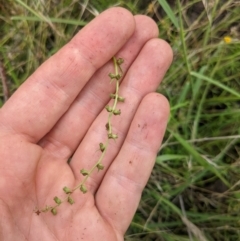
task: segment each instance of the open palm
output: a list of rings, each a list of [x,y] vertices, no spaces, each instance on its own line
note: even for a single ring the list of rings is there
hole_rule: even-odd
[[[78,33],[69,43],[37,69],[6,103],[0,111],[0,240],[8,241],[17,240],[43,241],[64,240],[91,240],[118,241],[122,240],[137,207],[144,187],[150,175],[165,129],[168,117],[169,108],[167,100],[162,96],[153,92],[159,84],[171,62],[172,56],[171,50],[167,43],[158,39],[158,28],[152,20],[144,16],[132,16],[127,10],[120,8],[112,8],[102,13]],[[119,107],[122,111],[121,115],[113,118],[112,127],[119,137],[116,141],[111,141],[103,163],[105,168],[100,172],[95,171],[87,181],[88,192],[84,194],[77,190],[72,194],[75,203],[71,205],[65,201],[58,208],[56,217],[50,212],[38,214],[34,210],[43,208],[47,205],[54,205],[53,196],[64,198],[65,194],[62,190],[63,186],[74,187],[84,178],[78,171],[83,168],[90,169],[99,158],[98,144],[106,139],[106,131],[105,126],[108,113],[103,109],[110,100],[109,95],[114,89],[114,85],[109,83],[108,73],[113,71],[112,56],[122,57],[125,61],[122,67],[125,74],[121,83],[120,94],[126,98],[125,103],[119,103]]]

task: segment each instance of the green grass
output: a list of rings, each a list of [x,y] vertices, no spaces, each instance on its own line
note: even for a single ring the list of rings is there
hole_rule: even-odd
[[[174,51],[174,61],[158,91],[162,93],[169,99],[171,106],[171,115],[163,145],[156,160],[156,164],[143,195],[139,208],[126,235],[126,241],[141,240],[177,241],[186,240],[220,240],[233,241],[240,240],[240,219],[239,215],[240,201],[239,181],[240,177],[240,61],[240,9],[235,0],[223,1],[183,1],[170,1],[156,0],[153,8],[149,5],[150,1],[138,0],[122,1],[118,0],[98,0],[86,1],[81,5],[77,0],[45,1],[47,5],[42,5],[40,0],[8,0],[1,6],[0,21],[0,55],[7,74],[10,92],[13,93],[26,78],[46,59],[62,46],[83,26],[92,19],[94,15],[113,5],[123,6],[135,13],[147,14],[155,20],[160,30],[160,36],[170,43]],[[227,44],[222,40],[225,35],[232,36],[232,42]],[[2,86],[0,86],[0,105],[3,101]],[[197,9],[198,13],[193,15]]]

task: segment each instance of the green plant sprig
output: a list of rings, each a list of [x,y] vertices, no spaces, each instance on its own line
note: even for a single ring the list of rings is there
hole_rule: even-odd
[[[119,95],[120,81],[122,77],[123,73],[121,66],[121,64],[125,61],[121,58],[117,59],[116,57],[113,57],[113,61],[115,73],[109,73],[109,75],[111,82],[115,81],[115,93],[110,93],[110,98],[114,100],[112,106],[107,105],[105,108],[109,114],[106,126],[107,134],[107,140],[103,143],[99,143],[99,148],[102,153],[98,160],[92,167],[90,170],[82,169],[81,168],[80,172],[84,177],[82,181],[78,185],[72,189],[68,187],[63,187],[63,190],[66,196],[63,200],[56,196],[53,199],[56,205],[52,206],[46,206],[45,208],[35,211],[38,215],[43,212],[51,211],[52,214],[55,215],[57,214],[57,209],[63,202],[67,202],[72,205],[74,201],[71,195],[74,191],[79,190],[84,194],[88,191],[85,184],[96,168],[99,172],[105,168],[102,162],[108,149],[109,143],[111,139],[116,140],[118,137],[118,135],[112,132],[113,127],[112,126],[112,119],[113,115],[121,115],[121,110],[117,108],[117,102],[124,102],[126,99]]]

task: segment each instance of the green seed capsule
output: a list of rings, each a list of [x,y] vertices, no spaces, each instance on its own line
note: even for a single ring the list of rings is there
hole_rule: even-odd
[[[87,170],[83,169],[81,169],[80,172],[83,176],[85,176],[89,175],[89,172]]]
[[[55,195],[54,200],[56,203],[57,204],[61,204],[62,203],[61,199],[56,196]]]
[[[117,58],[117,64],[120,65],[123,63],[124,63],[124,59],[123,58],[119,58],[118,60]]]
[[[68,203],[72,204],[70,205],[74,204],[74,201],[69,195],[68,199]]]
[[[120,115],[121,114],[121,110],[119,108],[118,110],[114,110],[113,113],[115,115]]]
[[[125,98],[121,96],[118,96],[118,101],[120,102],[124,102],[125,100]]]
[[[72,190],[69,188],[65,186],[63,189],[63,191],[67,194],[72,193]]]
[[[100,163],[96,165],[98,166],[97,167],[98,171],[105,169],[104,168],[104,166]]]
[[[110,129],[109,124],[108,122],[105,126],[107,131]]]
[[[109,133],[108,136],[109,139],[114,139],[114,140],[118,138],[118,135],[116,134]]]
[[[84,195],[87,191],[87,189],[85,185],[81,185],[80,188],[81,191]]]
[[[101,143],[99,144],[101,152],[103,152],[105,149],[106,148],[103,143]]]
[[[55,215],[57,214],[57,212],[56,208],[52,208],[51,211],[52,214]]]
[[[108,112],[112,112],[112,107],[111,107],[107,105],[105,108],[107,111]]]

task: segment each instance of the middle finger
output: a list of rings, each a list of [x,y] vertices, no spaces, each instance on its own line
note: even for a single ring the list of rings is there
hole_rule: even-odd
[[[111,60],[96,73],[84,88],[75,100],[70,108],[53,128],[39,143],[44,149],[52,155],[64,161],[66,161],[73,153],[85,135],[89,128],[89,127],[109,100],[109,94],[114,90],[114,84],[109,84],[110,81],[108,75],[109,72],[113,72],[113,65]],[[119,52],[116,56],[124,58],[123,69],[126,71],[130,66],[138,54],[145,43],[149,40],[158,36],[158,29],[156,24],[148,17],[140,15],[135,16],[136,28],[134,34]]]

